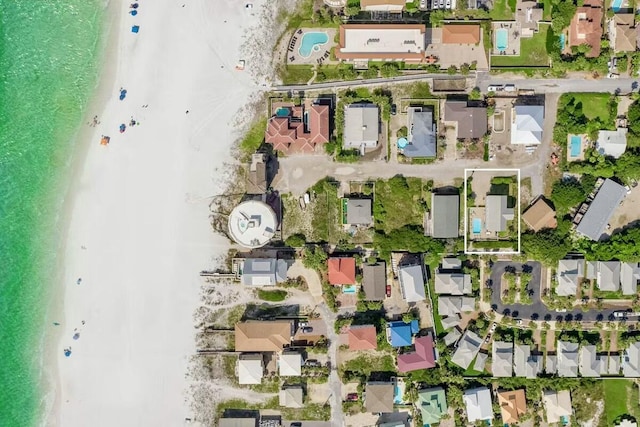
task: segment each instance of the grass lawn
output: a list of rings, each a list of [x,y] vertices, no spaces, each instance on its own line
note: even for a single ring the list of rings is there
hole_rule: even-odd
[[[521,52],[520,56],[492,56],[491,61],[492,66],[512,67],[531,66],[549,66],[549,57],[546,49],[547,35],[550,25],[540,24],[540,31],[531,38],[521,38]]]
[[[280,79],[281,77],[283,84],[290,84],[307,83],[313,76],[313,65],[301,65],[283,65],[279,70]]]
[[[509,7],[508,0],[497,0],[493,2],[493,7],[489,13],[492,21],[498,21],[513,20],[514,16],[514,11]]]
[[[268,290],[260,289],[256,292],[258,292],[258,298],[266,301],[275,302],[279,302],[284,300],[288,294],[287,291],[278,289],[272,290]]]
[[[550,21],[551,19],[552,5],[552,0],[543,0],[543,19],[546,21]]]
[[[423,181],[419,178],[406,178],[399,175],[388,180],[377,180],[375,184],[374,211],[374,216],[376,224],[376,228],[387,233],[400,228],[406,225],[421,225],[422,223],[424,212],[422,189]]]
[[[590,119],[600,118],[602,122],[607,122],[609,119],[609,107],[608,107],[610,95],[606,93],[572,93],[571,96],[582,104],[583,111],[585,116]]]
[[[637,408],[638,404],[637,400],[633,402],[629,402],[627,398],[631,396],[631,388],[635,386],[633,384],[630,380],[624,379],[616,379],[603,381],[604,388],[605,408],[605,414],[607,421],[607,425],[614,425],[614,420],[619,416],[625,414],[630,414],[627,404],[632,404]]]
[[[248,157],[258,149],[262,144],[264,140],[264,135],[267,123],[267,117],[263,117],[253,123],[251,127],[245,136],[242,140],[240,144],[240,148],[243,154]]]
[[[340,374],[344,379],[344,372],[349,371],[359,373],[368,378],[372,372],[395,372],[396,370],[394,358],[391,354],[380,355],[382,356],[365,354],[350,360],[343,364],[339,369]]]
[[[341,223],[341,202],[337,195],[337,185],[326,180],[322,180],[312,187],[312,191],[316,196],[311,205],[312,213],[311,225],[312,231],[312,236],[307,236],[309,241],[316,242],[327,242],[335,244],[347,235],[342,228]]]

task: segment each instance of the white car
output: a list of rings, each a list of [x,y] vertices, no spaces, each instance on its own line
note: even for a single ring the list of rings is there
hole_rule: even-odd
[[[517,90],[515,85],[512,84],[508,84],[504,86],[504,91],[507,92],[515,92]]]
[[[631,194],[631,188],[627,185],[624,186],[624,187],[626,191],[627,196],[628,195]]]
[[[495,332],[496,328],[497,328],[498,324],[494,322],[491,327],[490,331],[491,333]]]
[[[426,9],[426,0],[420,0],[420,9]]]
[[[607,76],[607,78],[612,79],[617,79],[619,78],[619,74],[617,73],[609,73]]]
[[[489,91],[487,92],[496,92],[504,89],[502,85],[489,85],[487,90]]]

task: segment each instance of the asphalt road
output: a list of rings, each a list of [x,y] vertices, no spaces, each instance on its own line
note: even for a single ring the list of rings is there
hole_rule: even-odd
[[[414,74],[385,78],[378,78],[363,80],[340,81],[328,82],[314,83],[310,85],[305,84],[273,86],[270,90],[285,91],[290,90],[294,91],[305,90],[313,90],[333,88],[339,88],[363,86],[374,85],[378,85],[397,82],[412,82],[425,80],[435,78],[447,78],[445,77],[464,79],[468,77],[473,78],[473,75],[467,76],[449,76],[445,74]]]
[[[541,277],[542,269],[540,263],[531,261],[525,264],[532,267],[532,279],[531,281],[534,292],[532,298],[533,304],[515,304],[507,305],[502,303],[500,290],[501,286],[501,276],[505,272],[505,268],[510,266],[521,272],[523,264],[509,261],[497,261],[492,267],[490,277],[492,283],[491,287],[493,291],[491,299],[492,308],[496,313],[526,320],[544,320],[548,321],[565,320],[574,320],[591,322],[607,320],[613,319],[613,313],[616,309],[607,309],[601,310],[593,309],[585,312],[580,309],[564,312],[560,312],[548,309],[541,300],[540,290],[541,288]]]

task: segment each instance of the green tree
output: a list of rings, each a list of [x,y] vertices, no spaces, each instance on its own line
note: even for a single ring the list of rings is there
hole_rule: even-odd
[[[575,14],[577,8],[573,1],[569,0],[553,0],[552,17],[552,24],[551,26],[555,34],[560,34],[564,29],[570,25],[571,20]]]
[[[381,67],[380,72],[383,77],[394,77],[400,75],[400,72],[397,64],[395,63],[384,63]]]
[[[468,75],[470,71],[470,65],[467,63],[463,63],[460,67],[460,71],[462,75]]]
[[[482,99],[482,94],[479,88],[475,87],[476,88],[473,88],[469,95],[469,99],[474,100],[478,100]]]
[[[457,67],[454,65],[452,65],[448,67],[447,72],[450,75],[455,75],[457,72]]]
[[[539,260],[550,266],[556,265],[559,260],[564,258],[568,252],[572,249],[571,244],[566,235],[557,230],[549,229],[544,229],[537,233],[523,233],[521,242],[523,251],[532,259]]]
[[[290,236],[286,239],[285,243],[287,246],[295,248],[304,246],[306,242],[306,238],[304,234],[298,233]]]
[[[303,255],[303,264],[305,267],[319,271],[324,271],[326,267],[326,263],[328,256],[326,252],[319,246],[315,246],[313,249],[309,248],[305,248]]]
[[[557,212],[561,215],[566,214],[569,210],[583,201],[584,201],[586,195],[581,184],[576,180],[561,180],[555,182],[552,187],[551,199],[555,206]]]

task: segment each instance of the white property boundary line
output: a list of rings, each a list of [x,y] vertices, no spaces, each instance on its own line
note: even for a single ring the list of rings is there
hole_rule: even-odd
[[[521,178],[520,169],[479,168],[464,169],[464,219],[464,254],[489,255],[509,255],[520,254],[521,250],[521,225],[520,216]],[[516,208],[517,212],[517,224],[518,232],[517,251],[506,251],[502,252],[490,251],[468,251],[468,219],[469,219],[467,202],[468,198],[468,188],[467,181],[469,172],[473,173],[474,171],[483,172],[507,172],[512,174],[515,172],[517,176],[518,187]]]

